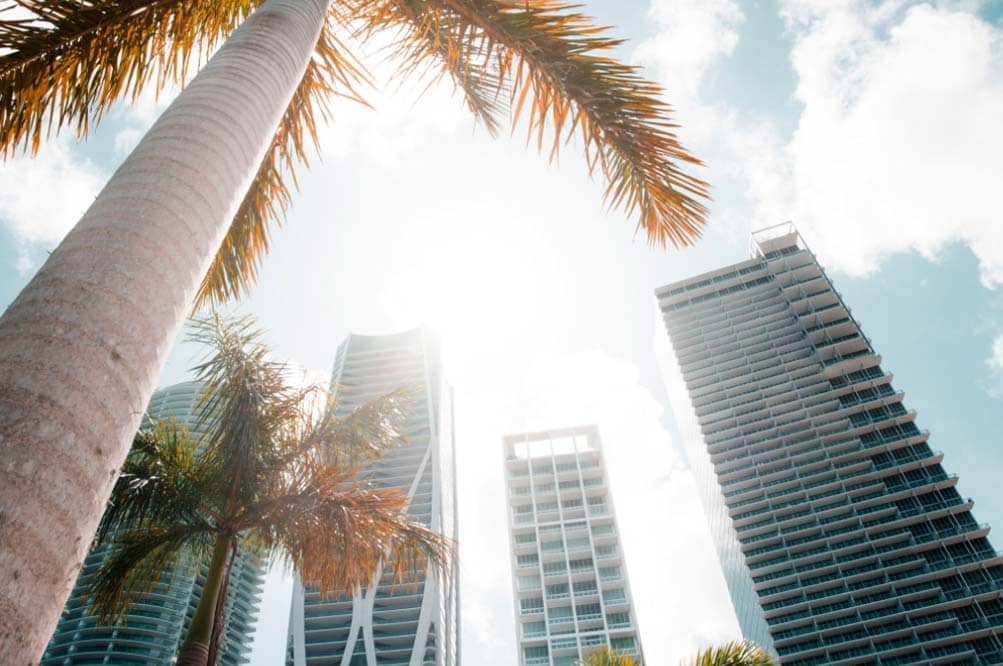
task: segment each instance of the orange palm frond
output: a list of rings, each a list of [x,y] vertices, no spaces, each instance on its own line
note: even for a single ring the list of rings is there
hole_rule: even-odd
[[[372,2],[368,0],[351,0],[336,5],[333,12],[345,26],[361,25],[353,34],[364,41],[381,32],[389,30],[395,35],[393,49],[400,56],[403,66],[401,74],[421,74],[434,70],[437,62],[440,77],[447,74],[461,92],[468,108],[494,137],[501,128],[500,116],[507,100],[502,83],[494,72],[484,67],[481,58],[473,57],[473,53],[454,48],[450,23],[443,21],[439,13],[427,11],[427,0],[396,0],[389,2]]]
[[[0,52],[7,51],[0,59],[0,155],[8,156],[20,146],[35,153],[46,136],[65,127],[72,127],[83,137],[115,101],[128,98],[135,99],[151,82],[158,92],[170,81],[183,84],[193,58],[201,60],[264,0],[16,0],[17,7],[35,16],[38,20],[0,17]]]
[[[272,224],[281,226],[292,199],[289,180],[294,188],[298,188],[295,172],[298,163],[309,166],[308,146],[318,149],[317,119],[331,120],[331,101],[337,97],[350,99],[366,105],[358,90],[360,85],[369,83],[369,74],[334,34],[333,26],[328,22],[319,39],[312,59],[286,110],[252,184],[242,202],[209,270],[205,275],[192,310],[232,300],[247,294],[256,281],[258,269],[269,248],[269,229]]]
[[[233,524],[233,530],[255,529],[266,549],[280,549],[303,579],[319,587],[323,594],[349,593],[357,587],[369,584],[381,567],[394,582],[415,582],[422,573],[430,569],[441,570],[452,558],[452,545],[447,538],[407,519],[407,496],[395,489],[372,489],[356,481],[351,471],[324,465],[283,476],[270,498],[248,508]]]
[[[703,202],[708,196],[707,184],[682,170],[683,164],[702,164],[679,144],[660,86],[641,77],[635,69],[605,55],[620,43],[571,5],[555,0],[395,0],[353,0],[361,16],[376,23],[370,30],[400,27],[389,20],[395,8],[421,6],[422,12],[414,31],[439,42],[450,63],[449,71],[460,70],[483,86],[493,84],[501,90],[507,87],[513,110],[513,128],[525,117],[529,138],[555,159],[563,143],[580,134],[591,172],[601,171],[607,181],[606,203],[639,215],[638,229],[645,232],[650,243],[689,246],[700,234],[708,211]],[[423,53],[408,50],[419,37],[401,43],[406,68],[412,68]]]

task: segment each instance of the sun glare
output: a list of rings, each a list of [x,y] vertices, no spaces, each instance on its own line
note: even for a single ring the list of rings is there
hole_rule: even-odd
[[[531,353],[542,328],[554,315],[562,293],[553,287],[562,283],[559,264],[549,258],[552,248],[519,241],[516,235],[501,232],[488,237],[484,229],[504,229],[504,221],[480,220],[474,224],[459,214],[445,216],[428,223],[409,225],[397,245],[401,250],[392,264],[393,288],[384,293],[385,305],[406,321],[427,325],[440,335],[457,381],[468,368],[491,366]]]

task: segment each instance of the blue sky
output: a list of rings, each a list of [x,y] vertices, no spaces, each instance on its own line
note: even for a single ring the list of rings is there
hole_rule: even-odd
[[[336,345],[348,332],[391,332],[425,322],[443,332],[448,374],[455,387],[460,483],[465,661],[482,666],[512,664],[515,651],[500,466],[502,433],[595,422],[603,434],[645,650],[657,663],[672,663],[702,643],[735,637],[737,630],[711,550],[691,478],[673,441],[673,420],[654,355],[660,329],[652,291],[663,284],[745,258],[749,230],[791,219],[818,255],[926,428],[982,520],[1003,527],[1003,497],[995,490],[1003,465],[999,434],[1003,419],[1003,165],[1003,131],[1003,3],[824,0],[606,0],[586,3],[588,10],[630,40],[619,52],[666,86],[686,145],[709,163],[703,174],[714,186],[712,217],[703,241],[689,251],[660,251],[632,238],[633,221],[602,209],[600,183],[591,182],[573,149],[563,155],[558,169],[525,149],[521,137],[492,140],[475,127],[448,88],[435,85],[418,100],[412,87],[372,95],[376,112],[340,105],[336,123],[322,133],[324,161],[302,178],[302,190],[244,311],[257,313],[279,352],[321,377],[330,370]],[[0,303],[9,303],[170,96],[115,111],[85,145],[61,136],[32,161],[21,157],[0,166]],[[285,642],[288,584],[272,576],[254,664],[276,664]],[[162,384],[184,379],[191,351],[182,347],[171,357]]]

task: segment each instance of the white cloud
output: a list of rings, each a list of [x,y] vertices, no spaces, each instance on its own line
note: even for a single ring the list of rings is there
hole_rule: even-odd
[[[1000,333],[993,341],[989,358],[986,361],[989,371],[987,381],[985,387],[989,395],[998,399],[1003,399],[1003,333]]]
[[[20,155],[0,163],[0,221],[9,227],[22,251],[17,261],[18,270],[25,274],[34,267],[26,252],[33,246],[46,245],[54,247],[81,217],[100,189],[108,175],[87,159],[82,158],[73,151],[73,141],[65,137],[44,144],[36,156]]]
[[[738,43],[738,29],[744,20],[742,11],[734,0],[653,0],[648,11],[656,26],[656,35],[640,44],[634,56],[641,62],[656,67],[675,105],[686,104],[697,100],[704,79],[711,67],[722,58],[731,54]]]
[[[872,272],[889,254],[913,250],[932,259],[949,243],[965,242],[979,259],[983,284],[991,287],[1003,281],[1003,162],[1003,134],[997,128],[1003,113],[1003,29],[979,19],[972,2],[910,3],[900,0],[782,0],[781,12],[794,44],[789,58],[798,80],[794,98],[801,106],[796,132],[789,138],[781,137],[766,120],[723,102],[709,102],[701,89],[736,47],[744,16],[732,0],[652,0],[651,12],[659,32],[639,47],[636,58],[654,68],[678,111],[682,141],[710,164],[706,177],[715,186],[714,226],[742,234],[753,228],[793,219],[828,266],[858,276]],[[734,186],[744,192],[745,202],[730,201]]]
[[[731,128],[735,122],[726,108],[707,103],[700,95],[706,80],[717,64],[732,54],[739,40],[739,29],[744,20],[744,15],[735,0],[652,0],[649,13],[656,27],[656,34],[639,45],[633,56],[637,61],[653,69],[658,79],[666,88],[666,94],[682,126],[680,132],[685,144],[705,159],[710,159],[707,152],[714,151],[723,126]]]
[[[994,339],[992,347],[992,353],[989,362],[990,367],[999,372],[1003,372],[1003,333]]]
[[[998,186],[1003,179],[1003,134],[999,130],[999,118],[1003,117],[1003,31],[971,14],[923,4],[903,8],[903,3],[830,2],[821,0],[789,0],[783,5],[785,18],[796,39],[790,59],[799,79],[796,97],[804,105],[796,133],[786,145],[743,156],[748,174],[767,171],[776,175],[768,181],[748,180],[749,194],[756,205],[755,222],[760,225],[793,218],[828,266],[860,276],[876,269],[883,256],[912,249],[931,259],[947,244],[958,241],[968,244],[979,259],[983,284],[991,287],[1003,281],[1003,190]]]

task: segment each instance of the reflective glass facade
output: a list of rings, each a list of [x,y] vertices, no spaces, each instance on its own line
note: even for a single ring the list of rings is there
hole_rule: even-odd
[[[456,540],[457,535],[454,464],[453,425],[449,387],[443,381],[438,340],[423,327],[403,334],[380,336],[351,335],[338,349],[332,382],[339,392],[339,413],[346,414],[366,402],[403,386],[414,386],[418,392],[406,430],[408,444],[389,453],[368,472],[378,486],[398,488],[410,496],[409,514],[416,520]],[[417,586],[395,585],[384,575],[351,597],[324,598],[315,590],[297,581],[292,602],[288,648],[289,665],[394,666],[429,664],[453,666],[459,662],[458,629],[459,600],[458,575],[455,565],[443,580],[428,576]]]
[[[597,429],[593,425],[561,430],[507,436],[504,440],[506,476],[519,666],[573,666],[601,645],[634,655],[642,665],[641,646]]]
[[[163,575],[152,591],[130,607],[123,622],[115,625],[100,625],[87,612],[83,596],[89,581],[95,574],[107,555],[107,547],[99,547],[88,554],[41,664],[48,666],[63,666],[93,664],[109,664],[125,666],[148,666],[170,664],[186,634],[201,595],[207,564],[198,567],[189,559],[183,559]],[[249,663],[249,656],[264,578],[264,565],[260,558],[240,550],[231,573],[220,663],[229,666]],[[147,413],[155,418],[175,417],[194,431],[197,419],[194,413],[199,385],[189,381],[157,391],[151,400]]]
[[[754,235],[752,259],[658,289],[656,293],[674,351],[666,369],[666,381],[689,457],[703,489],[705,506],[743,633],[779,654],[785,666],[820,664],[1003,664],[1003,561],[987,539],[989,528],[971,515],[972,502],[958,493],[957,478],[942,467],[943,453],[930,448],[928,431],[920,429],[874,349],[809,249],[790,224]]]

